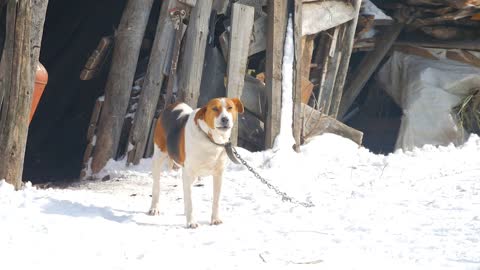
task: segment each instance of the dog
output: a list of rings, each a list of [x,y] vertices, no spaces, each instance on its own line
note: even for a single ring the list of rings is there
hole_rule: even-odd
[[[152,175],[153,179],[151,207],[149,211],[149,215],[159,215],[160,176],[162,167],[166,165],[169,170],[175,165],[182,168],[183,189],[184,197],[184,208],[187,228],[198,228],[193,213],[191,190],[193,184],[198,177],[213,175],[213,195],[211,225],[220,225],[222,221],[219,216],[219,202],[224,171],[228,158],[224,144],[229,143],[233,125],[237,120],[238,114],[244,113],[244,107],[239,98],[213,98],[205,106],[194,110],[185,103],[175,103],[166,107],[157,120],[154,133],[154,149]]]

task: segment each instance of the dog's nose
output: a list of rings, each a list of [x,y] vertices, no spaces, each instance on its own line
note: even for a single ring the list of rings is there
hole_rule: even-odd
[[[228,124],[229,120],[228,117],[222,117],[221,119],[221,123],[224,124]]]

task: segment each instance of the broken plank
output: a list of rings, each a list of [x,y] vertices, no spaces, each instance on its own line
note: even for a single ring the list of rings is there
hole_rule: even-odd
[[[301,97],[302,99],[302,62],[301,64],[302,56],[302,46],[301,48],[302,40],[302,17],[303,19],[302,9],[303,3],[299,0],[294,0],[293,25],[294,52],[293,75],[293,122],[292,127],[293,131],[293,135],[295,142],[294,149],[296,152],[300,152],[301,138],[301,134],[303,119]]]
[[[403,24],[395,24],[390,27],[390,31],[385,31],[378,41],[375,50],[371,51],[366,54],[356,70],[353,74],[340,103],[338,116],[342,118],[350,107],[375,70],[376,70],[381,61],[390,49],[403,28]]]
[[[362,144],[363,136],[362,132],[348,126],[339,121],[334,118],[321,113],[313,108],[305,104],[302,104],[304,115],[303,133],[302,138],[303,142],[305,143],[317,136],[327,133],[335,134],[351,140],[356,143],[360,146]]]
[[[247,66],[249,45],[254,21],[254,8],[243,4],[235,3],[232,8],[231,29],[228,55],[227,76],[227,97],[232,98],[241,98],[244,84],[245,73]],[[235,124],[232,130],[231,141],[233,145],[236,145],[238,133],[238,124]]]

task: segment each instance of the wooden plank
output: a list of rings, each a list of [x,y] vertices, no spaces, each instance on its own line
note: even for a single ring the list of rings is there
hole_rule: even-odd
[[[394,43],[396,45],[409,45],[422,47],[433,48],[458,49],[462,49],[469,50],[480,51],[480,39],[473,40],[457,41],[428,40],[426,39],[414,39],[410,40],[399,40]]]
[[[198,107],[202,107],[207,104],[210,99],[217,97],[223,97],[226,95],[225,78],[227,69],[225,60],[221,53],[219,48],[212,46],[207,46],[206,51],[204,73],[203,71],[200,91],[200,95],[198,101]]]
[[[279,133],[280,129],[281,103],[282,79],[282,63],[284,51],[284,45],[288,14],[287,1],[281,0],[268,0],[268,14],[266,61],[266,69],[265,73],[266,83],[266,98],[267,100],[265,124],[265,148],[268,149],[273,147],[275,139]]]
[[[197,2],[196,6],[191,11],[189,24],[186,31],[183,59],[179,67],[178,82],[179,100],[184,101],[193,108],[197,107],[198,100],[203,69],[209,22],[212,6],[212,0],[202,0]]]
[[[339,64],[339,70],[335,81],[335,85],[333,91],[334,94],[337,98],[333,100],[331,105],[330,114],[337,119],[339,104],[343,95],[343,90],[348,70],[353,46],[358,18],[361,4],[362,0],[353,0],[353,4],[355,12],[354,19],[347,22],[345,27],[345,31],[342,43],[341,58]]]
[[[100,117],[97,134],[97,145],[93,153],[91,165],[91,170],[94,175],[101,171],[110,159],[116,155],[119,143],[125,116],[129,101],[137,63],[141,45],[152,5],[153,0],[129,0],[124,10],[115,39],[115,43],[113,51],[112,62],[105,89],[105,102]]]
[[[362,144],[363,136],[362,132],[348,126],[339,121],[334,118],[321,113],[313,108],[305,104],[302,104],[304,113],[304,117],[303,132],[302,138],[303,142],[307,142],[315,137],[326,133],[330,133],[338,135],[347,138],[360,145]]]
[[[339,117],[343,118],[343,117],[371,76],[392,46],[395,40],[403,29],[403,24],[396,24],[391,26],[390,31],[385,31],[376,44],[376,49],[366,54],[356,70],[352,75],[352,78],[341,100],[339,110]]]
[[[181,3],[182,3],[191,7],[195,7],[195,6],[197,2],[197,0],[177,0]]]
[[[353,19],[359,13],[356,13],[354,7],[349,3],[345,1],[320,1],[316,2],[304,3],[302,9],[303,14],[302,27],[302,35],[314,34],[337,26]]]
[[[249,56],[260,52],[265,50],[266,48],[266,41],[267,31],[268,17],[266,16],[262,16],[257,19],[254,22],[253,28],[252,39],[249,46]]]
[[[307,103],[311,95],[314,85],[309,81],[311,67],[310,69],[312,59],[313,51],[314,47],[315,35],[309,35],[302,37],[302,50],[301,65],[302,65],[301,69],[302,73],[301,78],[302,78],[301,82],[302,88],[302,103]]]
[[[16,190],[20,189],[22,185],[22,179],[24,158],[26,146],[31,102],[35,75],[32,63],[37,63],[38,59],[38,54],[32,48],[32,38],[35,44],[41,44],[38,40],[41,36],[32,35],[33,25],[33,11],[29,1],[20,1],[10,0],[7,5],[6,12],[6,37],[0,72],[0,90],[3,94],[4,99],[1,105],[0,134],[0,154],[0,179],[5,179],[7,183],[12,184]]]
[[[266,0],[239,0],[235,2],[237,3],[254,7],[255,11],[254,18],[254,20],[256,20],[267,15],[263,10],[263,6],[266,5]]]
[[[253,7],[237,3],[234,3],[232,9],[231,26],[231,30],[229,46],[229,59],[227,67],[227,97],[233,98],[236,97],[241,98],[244,84],[245,73],[247,66],[249,45],[253,27],[254,17],[254,9]],[[238,133],[238,126],[236,123],[232,130],[231,141],[233,145],[236,145]]]
[[[301,0],[295,0],[294,3],[293,28],[294,42],[294,59],[293,68],[294,68],[293,81],[293,135],[295,142],[294,150],[298,152],[300,150],[301,140],[301,133],[303,121],[302,105],[301,101],[302,97],[302,65],[301,61],[302,57],[302,31],[303,27],[302,22],[302,8],[303,4]]]

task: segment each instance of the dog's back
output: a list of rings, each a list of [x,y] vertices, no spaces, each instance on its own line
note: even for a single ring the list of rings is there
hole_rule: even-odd
[[[162,152],[167,153],[172,160],[179,165],[183,165],[185,158],[185,126],[192,110],[186,103],[176,103],[168,106],[161,114],[156,124],[155,133],[155,144],[159,147]]]

